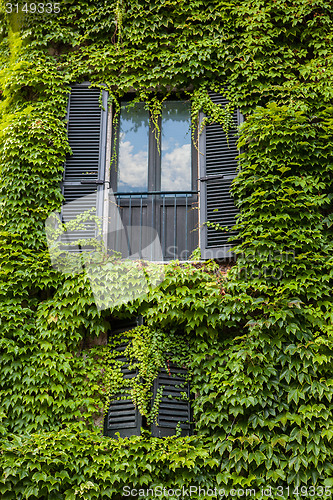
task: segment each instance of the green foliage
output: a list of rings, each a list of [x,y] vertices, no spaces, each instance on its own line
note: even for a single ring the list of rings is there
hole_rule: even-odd
[[[146,417],[148,425],[155,422],[157,417],[159,405],[162,395],[163,387],[152,402],[152,390],[153,384],[161,368],[169,369],[169,362],[181,367],[188,367],[189,361],[189,352],[188,339],[170,332],[165,333],[145,326],[141,326],[112,338],[103,361],[103,370],[105,382],[106,398],[105,412],[109,407],[110,401],[121,399],[120,395],[127,394],[142,415]],[[129,362],[129,369],[137,370],[137,375],[129,379],[122,376],[121,368]],[[127,345],[122,354],[126,358],[127,362],[118,361],[117,346]]]
[[[217,461],[210,458],[206,445],[195,437],[185,438],[168,438],[161,440],[157,438],[137,437],[116,440],[103,437],[93,432],[89,432],[76,425],[57,433],[53,432],[32,435],[28,437],[15,437],[4,445],[0,463],[5,465],[4,474],[0,482],[1,498],[12,499],[30,498],[34,499],[47,498],[54,499],[63,498],[68,500],[75,499],[111,498],[124,491],[125,487],[140,489],[145,488],[180,488],[188,484],[199,485],[205,473],[205,483],[211,485]],[[168,497],[162,494],[161,498]]]
[[[332,253],[332,8],[325,0],[221,2],[162,0],[83,1],[63,0],[59,14],[31,13],[19,19],[11,15],[0,31],[0,146],[1,150],[0,249],[0,392],[1,410],[0,491],[3,499],[120,498],[124,486],[143,487],[222,486],[227,492],[233,487],[328,486],[332,485],[332,353]],[[59,189],[65,156],[69,153],[65,119],[70,82],[88,80],[99,89],[105,84],[116,112],[118,97],[134,88],[157,118],[162,101],[173,91],[185,93],[192,102],[192,125],[201,109],[228,131],[232,110],[238,106],[247,118],[241,129],[241,168],[232,188],[240,211],[238,225],[242,241],[237,247],[238,260],[226,277],[215,262],[165,265],[165,280],[128,304],[98,311],[86,272],[60,274],[51,267],[43,224],[50,213],[59,209],[63,200]],[[111,319],[142,314],[146,324],[132,333],[128,353],[141,373],[133,383],[139,385],[137,405],[148,416],[149,388],[168,351],[191,368],[195,436],[158,439],[147,435],[117,440],[101,437],[104,403],[112,386],[114,395],[123,383],[119,370],[107,364],[116,354],[104,346]],[[227,110],[211,103],[207,89],[224,91],[231,102]],[[157,416],[158,398],[151,411],[151,419]],[[118,265],[114,256],[102,264]],[[0,17],[5,20],[4,5],[0,7]]]

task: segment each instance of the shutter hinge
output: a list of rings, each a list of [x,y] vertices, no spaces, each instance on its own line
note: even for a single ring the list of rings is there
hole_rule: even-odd
[[[109,181],[104,181],[100,179],[95,180],[91,179],[85,179],[80,181],[81,184],[91,184],[102,185],[106,183],[109,183]]]
[[[207,176],[199,178],[199,181],[203,182],[207,182],[213,180],[219,180],[217,179],[224,180],[231,180],[235,178],[237,176],[232,174],[228,175],[218,174],[216,175]]]

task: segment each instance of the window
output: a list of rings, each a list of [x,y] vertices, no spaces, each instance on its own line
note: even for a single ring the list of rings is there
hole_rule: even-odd
[[[123,223],[126,228],[133,226],[150,226],[157,230],[161,243],[163,260],[179,259],[186,260],[198,245],[198,230],[197,155],[191,141],[191,111],[189,102],[169,100],[163,103],[162,113],[158,121],[159,135],[157,133],[144,103],[122,102],[118,127],[113,132],[113,144],[118,153],[111,167],[111,186],[115,194]],[[109,247],[114,247],[109,240]],[[116,252],[121,249],[115,247]]]
[[[190,103],[185,101],[164,101],[162,112],[158,125],[161,131],[158,141],[148,113],[143,103],[132,104],[126,101],[121,103],[121,109],[118,129],[114,135],[117,139],[116,145],[118,152],[117,162],[113,165],[114,169],[111,175],[113,190],[119,192],[128,192],[132,193],[141,192],[145,194],[152,191],[169,194],[174,192],[191,193],[192,188],[196,187],[195,171],[193,167],[195,155],[191,155]]]
[[[218,231],[205,222],[217,223],[221,226],[230,228],[234,225],[237,211],[230,193],[231,183],[236,174],[238,151],[236,145],[237,127],[243,118],[237,110],[234,114],[234,125],[227,138],[221,126],[216,124],[207,124],[199,138],[199,150],[191,143],[190,120],[190,103],[186,101],[166,100],[158,121],[161,132],[158,143],[150,115],[143,103],[133,104],[129,98],[122,101],[119,123],[116,129],[112,129],[112,113],[107,111],[107,94],[104,90],[100,106],[100,91],[89,87],[89,82],[73,86],[68,107],[68,135],[72,153],[66,160],[63,187],[66,203],[79,199],[89,194],[89,198],[82,198],[82,211],[95,206],[97,215],[103,217],[103,231],[109,247],[117,250],[117,245],[112,235],[110,221],[115,220],[112,210],[115,204],[120,214],[121,225],[128,231],[130,227],[153,227],[159,237],[162,250],[162,259],[166,261],[177,258],[185,261],[199,244],[202,258],[212,258],[221,259],[230,258],[231,245],[227,239],[236,233]],[[226,98],[211,91],[210,96],[216,104],[227,105]],[[74,215],[70,204],[63,209],[64,222]],[[112,187],[115,199],[105,199],[104,188]],[[116,160],[110,165],[111,152],[115,144],[117,151]],[[131,254],[130,250],[120,249],[125,257]],[[156,256],[152,255],[152,260],[159,260]],[[74,213],[79,213],[76,205]],[[205,115],[201,114],[200,123]]]
[[[167,369],[161,369],[151,389],[151,404],[153,404],[157,396],[158,392],[162,391],[162,396],[158,408],[158,414],[156,420],[151,424],[150,428],[152,436],[157,437],[163,437],[175,435],[177,426],[180,427],[182,435],[189,435],[191,428],[191,418],[190,395],[189,384],[187,380],[187,370],[183,367],[176,366],[175,364],[169,363]],[[115,437],[117,432],[122,437],[128,437],[132,435],[141,435],[141,427],[146,427],[144,420],[137,408],[134,406],[129,393],[125,392],[115,396],[111,401],[104,422],[104,434],[111,437]],[[132,378],[138,373],[129,364],[124,354],[126,343],[124,342],[117,346],[116,350],[120,353],[117,359],[123,363],[121,370],[125,381]],[[136,327],[140,323],[140,319],[138,318],[131,321],[125,320],[118,320],[112,324],[111,338]]]

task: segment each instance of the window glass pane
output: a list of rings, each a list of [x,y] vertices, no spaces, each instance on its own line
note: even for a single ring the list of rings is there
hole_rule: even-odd
[[[162,113],[161,162],[161,191],[186,191],[191,190],[191,143],[190,120],[190,103],[179,101],[165,101]]]
[[[147,191],[148,183],[148,148],[149,126],[149,114],[144,108],[144,104],[140,103],[130,106],[129,103],[122,103],[121,108],[119,128],[118,177],[118,184],[117,191],[122,192],[130,192]]]

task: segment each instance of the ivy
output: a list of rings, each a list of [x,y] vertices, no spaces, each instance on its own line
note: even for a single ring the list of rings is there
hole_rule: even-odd
[[[159,404],[162,397],[163,387],[157,394],[153,402],[151,393],[154,381],[157,377],[160,369],[164,368],[169,372],[169,364],[174,363],[181,367],[187,367],[189,363],[189,348],[188,341],[181,336],[153,329],[142,325],[128,332],[123,332],[118,338],[112,337],[109,350],[104,358],[102,369],[106,380],[106,399],[105,412],[108,409],[111,401],[119,399],[120,395],[128,394],[142,415],[146,417],[148,425],[155,422],[158,412]],[[130,379],[124,378],[121,370],[122,366],[127,365],[130,370],[134,370],[138,373]],[[116,358],[120,355],[116,348],[125,344],[126,346],[122,354],[126,358],[127,362],[121,362]]]
[[[233,488],[273,488],[330,487],[332,483],[332,316],[332,48],[332,14],[330,4],[323,0],[221,2],[161,0],[83,1],[63,0],[58,14],[34,13],[6,17],[4,3],[0,8],[1,23],[0,40],[0,142],[1,158],[0,181],[0,353],[0,444],[1,494],[3,499],[120,498],[127,484],[134,488],[222,487],[228,495]],[[237,108],[247,117],[240,131],[240,170],[232,188],[240,213],[237,223],[241,241],[234,248],[238,258],[232,267],[212,262],[170,263],[164,267],[164,280],[132,300],[101,310],[95,302],[88,275],[68,261],[66,274],[52,267],[46,244],[45,221],[51,212],[59,212],[63,199],[59,188],[65,157],[69,152],[65,116],[70,84],[89,80],[94,87],[108,90],[116,127],[119,116],[119,98],[135,90],[135,102],[145,101],[158,136],[157,119],[164,99],[176,91],[191,101],[193,139],[197,130],[200,110],[229,132],[233,110]],[[115,345],[106,345],[114,318],[128,319],[141,314],[145,324],[127,334],[127,354],[138,372],[128,389],[137,407],[152,422],[157,416],[160,394],[151,402],[151,383],[169,358],[189,368],[195,435],[185,438],[179,435],[161,440],[147,435],[118,440],[102,437],[104,410],[110,395],[116,396],[125,387]],[[226,108],[212,103],[208,90],[224,93],[230,103]],[[102,255],[100,265],[111,265],[123,272],[117,256]],[[127,286],[134,286],[129,271]],[[95,256],[86,255],[88,265]],[[321,497],[319,488],[312,498]]]

